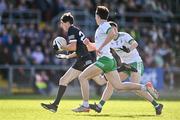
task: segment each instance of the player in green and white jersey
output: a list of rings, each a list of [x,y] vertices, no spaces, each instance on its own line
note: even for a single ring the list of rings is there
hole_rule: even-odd
[[[79,79],[81,87],[81,89],[83,100],[83,104],[79,107],[75,109],[72,110],[75,112],[84,112],[89,111],[86,109],[89,109],[89,102],[88,104],[89,96],[89,85],[88,80],[102,73],[104,73],[105,76],[108,81],[113,87],[114,88],[118,90],[139,90],[148,91],[155,96],[158,97],[158,95],[151,83],[147,85],[144,85],[130,82],[122,83],[119,76],[117,69],[116,71],[117,67],[116,60],[115,60],[110,52],[111,42],[115,37],[116,35],[115,31],[111,27],[111,26],[107,21],[109,13],[109,10],[104,6],[98,6],[96,10],[96,14],[95,17],[96,21],[99,26],[96,31],[95,36],[95,44],[97,49],[96,50],[98,57],[97,61],[93,64],[88,67],[79,75]],[[87,44],[85,39],[84,44]]]
[[[120,58],[122,63],[125,63],[138,70],[135,72],[129,70],[125,71],[121,71],[120,69],[116,69],[118,70],[121,81],[125,80],[129,77],[131,78],[131,82],[136,83],[140,83],[141,79],[141,77],[143,74],[144,69],[143,62],[136,48],[137,48],[138,44],[134,39],[134,38],[129,35],[128,33],[124,32],[118,32],[118,25],[114,22],[110,21],[109,23],[112,27],[116,33],[116,36],[111,44],[111,48],[113,48],[116,52],[117,54]],[[103,106],[105,102],[106,101],[110,98],[113,92],[113,86],[110,84],[108,82],[105,90],[99,103],[100,104],[90,104],[91,109],[95,110],[97,112],[101,112]],[[156,113],[156,115],[160,115],[162,111],[163,105],[156,102],[149,92],[145,91],[135,90],[137,91],[134,91],[136,94],[143,97],[150,102],[151,102],[155,109]]]

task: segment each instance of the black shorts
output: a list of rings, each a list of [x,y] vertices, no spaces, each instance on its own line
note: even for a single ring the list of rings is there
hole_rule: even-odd
[[[95,62],[96,58],[95,58],[90,55],[88,55],[83,57],[77,58],[77,60],[73,66],[71,67],[77,70],[82,71],[88,67],[90,65]]]

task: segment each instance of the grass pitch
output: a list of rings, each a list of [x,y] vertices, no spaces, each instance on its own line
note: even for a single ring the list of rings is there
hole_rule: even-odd
[[[164,101],[166,100],[160,101],[164,106],[163,113],[163,114],[159,116],[156,116],[155,113],[154,109],[150,103],[146,101],[142,100],[111,100],[107,102],[106,103],[102,112],[100,113],[96,113],[93,111],[88,112],[90,113],[75,113],[70,110],[73,108],[78,107],[78,105],[83,101],[79,100],[62,100],[57,113],[53,113],[42,108],[40,105],[41,102],[48,103],[52,101],[52,98],[51,100],[43,99],[0,99],[0,120],[180,120],[180,101],[176,100],[177,101]],[[91,100],[90,103],[97,102],[99,102],[96,100]]]

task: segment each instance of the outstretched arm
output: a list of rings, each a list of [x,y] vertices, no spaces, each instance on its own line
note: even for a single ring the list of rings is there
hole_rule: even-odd
[[[68,51],[75,51],[76,49],[77,40],[71,40],[69,44],[65,46],[62,46],[62,49]]]
[[[76,40],[71,40],[69,44],[67,46],[63,46],[62,49],[68,51],[75,51],[76,50],[76,46],[77,42]],[[87,47],[88,49],[88,51],[95,51],[96,50],[95,43],[90,42],[89,39],[86,38],[83,42]]]
[[[74,52],[72,53],[67,55],[65,54],[60,54],[56,55],[57,58],[62,59],[68,59],[73,58],[77,56],[76,52]]]
[[[105,40],[102,44],[97,50],[97,53],[101,53],[100,52],[104,46],[105,46],[112,40],[113,40],[116,35],[116,31],[115,33],[114,29],[110,29],[110,31],[109,31],[107,36]]]
[[[87,47],[88,49],[88,51],[95,51],[96,50],[95,43],[90,42],[89,39],[86,38],[83,42]]]
[[[131,40],[129,44],[131,45],[129,49],[131,50],[129,51],[131,51],[137,48],[138,44],[134,39],[132,40]]]

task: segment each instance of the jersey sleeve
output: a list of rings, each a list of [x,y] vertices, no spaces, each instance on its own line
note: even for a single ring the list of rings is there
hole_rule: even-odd
[[[69,30],[68,37],[69,41],[74,40],[81,40],[82,41],[86,38],[83,32],[76,28],[72,28]]]
[[[74,28],[70,28],[70,30],[68,32],[68,39],[69,41],[77,39],[77,36],[78,30]]]
[[[128,43],[130,44],[134,39],[132,36],[127,33],[126,33],[124,37],[124,40]]]
[[[101,26],[101,28],[104,33],[108,34],[109,30],[111,29],[111,25],[107,22],[105,23]]]

